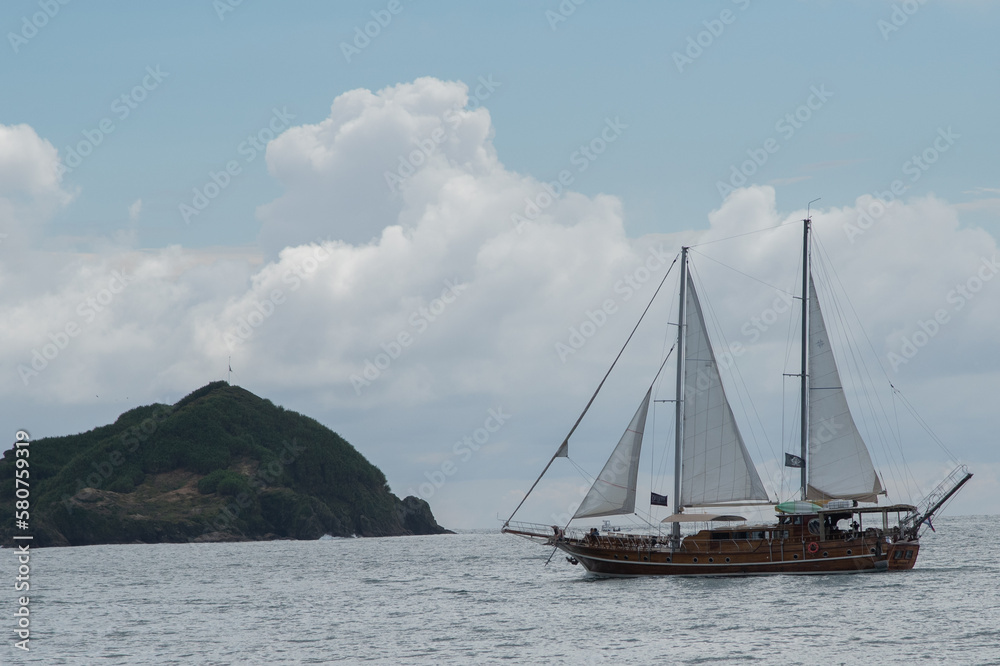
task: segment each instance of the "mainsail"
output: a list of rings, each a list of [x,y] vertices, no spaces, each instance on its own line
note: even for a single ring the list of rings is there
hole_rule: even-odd
[[[715,356],[708,337],[703,314],[692,280],[688,276],[685,350],[682,466],[680,506],[690,506],[740,500],[767,500],[768,496],[741,437],[723,387]]]
[[[635,508],[635,499],[640,452],[644,429],[652,387],[648,391],[612,454],[574,515],[573,519],[634,513]]]
[[[810,275],[809,342],[809,426],[807,468],[808,480],[806,499],[851,499],[874,502],[883,490],[868,451],[849,410],[813,282]]]

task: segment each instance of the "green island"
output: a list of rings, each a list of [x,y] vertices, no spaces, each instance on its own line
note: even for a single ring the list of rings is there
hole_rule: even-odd
[[[80,434],[34,440],[30,445],[31,527],[34,547],[125,543],[206,542],[286,539],[317,539],[323,536],[394,536],[448,533],[436,522],[426,501],[411,496],[401,500],[392,494],[383,473],[340,436],[313,419],[273,404],[243,389],[220,381],[196,390],[173,405],[155,404],[130,409],[113,423]],[[0,461],[0,509],[5,517],[0,536],[6,544],[14,534],[15,458],[8,450]]]

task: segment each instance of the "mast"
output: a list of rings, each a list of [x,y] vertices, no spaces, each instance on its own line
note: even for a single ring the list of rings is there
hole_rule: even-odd
[[[681,252],[679,307],[678,311],[677,370],[675,404],[675,436],[674,487],[674,513],[680,514],[683,508],[680,504],[681,466],[681,450],[683,438],[684,422],[684,373],[686,321],[686,304],[688,272],[688,266],[687,259],[688,247],[682,247]],[[680,523],[675,521],[672,525],[672,536],[675,540],[680,538]]]
[[[807,458],[809,423],[808,369],[809,345],[809,319],[810,249],[810,236],[811,220],[807,211],[807,218],[803,220],[804,226],[803,254],[802,293],[802,326],[801,349],[801,411],[800,456],[804,462],[801,468],[801,475],[802,501],[807,499]]]

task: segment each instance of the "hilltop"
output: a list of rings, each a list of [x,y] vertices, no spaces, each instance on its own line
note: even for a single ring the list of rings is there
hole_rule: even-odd
[[[173,405],[153,404],[126,411],[113,423],[81,434],[35,440],[30,444],[31,522],[35,546],[290,539],[316,539],[322,536],[387,536],[443,533],[426,502],[412,496],[401,500],[391,493],[384,475],[343,438],[311,418],[286,410],[239,387],[216,381],[195,391]],[[6,518],[0,534],[6,543],[13,534],[15,468],[13,452],[8,450],[0,462],[0,510]]]

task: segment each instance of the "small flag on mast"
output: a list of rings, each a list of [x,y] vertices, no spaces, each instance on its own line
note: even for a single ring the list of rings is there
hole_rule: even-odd
[[[657,505],[660,506],[668,506],[668,495],[661,495],[651,491],[651,497],[650,502],[651,506]]]
[[[785,460],[784,467],[800,468],[804,467],[804,460],[800,456],[792,455],[794,454],[785,453]]]

